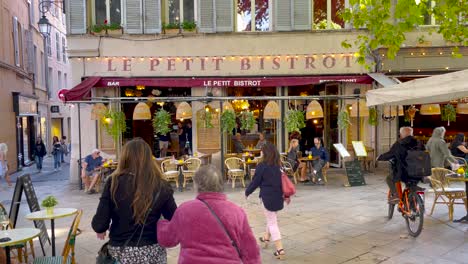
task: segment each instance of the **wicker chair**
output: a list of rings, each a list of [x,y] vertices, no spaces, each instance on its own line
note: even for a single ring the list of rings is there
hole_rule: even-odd
[[[201,164],[202,163],[200,159],[196,158],[191,158],[186,160],[187,164],[187,170],[183,170],[184,179],[183,184],[183,188],[185,188],[188,181],[192,181],[194,175],[196,171],[200,168]]]
[[[465,169],[467,169],[468,168],[468,164],[466,160],[466,159],[459,157],[454,157],[455,159],[460,165],[462,167]]]
[[[298,170],[294,171],[294,169],[292,165],[288,160],[286,156],[281,156],[282,165],[284,170],[288,176],[293,178],[295,184],[297,184],[297,182]]]
[[[172,163],[172,159],[168,159],[161,162],[161,169],[165,178],[168,182],[175,182],[177,188],[179,187],[178,176],[179,176],[179,172],[177,169],[177,165]]]
[[[322,173],[324,182],[327,183],[328,183],[328,171],[330,167],[330,163],[328,162],[327,162],[322,169]]]
[[[236,179],[240,179],[241,182],[243,187],[245,188],[245,183],[244,179],[245,173],[245,165],[241,158],[233,157],[225,160],[225,164],[228,170],[227,171],[228,176],[231,181],[232,179],[232,186],[233,190],[235,187],[235,183]]]
[[[449,220],[452,221],[453,219],[454,204],[464,204],[468,210],[468,206],[466,198],[466,191],[462,188],[456,188],[450,187],[449,181],[445,175],[453,173],[452,171],[444,168],[432,168],[432,174],[429,178],[431,182],[435,197],[434,200],[430,215],[432,215],[436,204],[444,204],[448,206],[449,214]],[[456,202],[456,200],[461,200],[464,202]],[[440,197],[442,201],[438,201]]]

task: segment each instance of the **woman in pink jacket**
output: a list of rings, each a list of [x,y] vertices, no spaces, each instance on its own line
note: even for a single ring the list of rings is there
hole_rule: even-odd
[[[254,264],[261,263],[260,252],[244,211],[233,203],[227,200],[226,195],[222,193],[224,188],[224,182],[221,173],[213,166],[204,166],[197,171],[193,179],[198,195],[196,199],[182,204],[176,211],[170,222],[166,220],[160,220],[157,227],[158,241],[162,247],[174,247],[180,244],[181,248],[178,263],[184,263],[195,264],[199,263],[208,264],[227,264],[250,263]]]

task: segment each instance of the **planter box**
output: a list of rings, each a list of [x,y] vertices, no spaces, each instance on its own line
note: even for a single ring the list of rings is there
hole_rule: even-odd
[[[164,29],[163,31],[163,35],[164,34],[176,35],[179,34],[179,29]]]
[[[109,29],[107,31],[107,35],[112,36],[119,36],[123,34],[123,29],[117,29],[113,30]]]
[[[106,35],[106,31],[104,30],[103,30],[99,32],[91,32],[92,35],[99,36],[105,36]]]

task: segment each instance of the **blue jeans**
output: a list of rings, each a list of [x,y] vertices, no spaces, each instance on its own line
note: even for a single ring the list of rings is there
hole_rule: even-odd
[[[54,169],[60,168],[61,164],[61,153],[60,151],[58,152],[54,154],[53,153],[54,161]]]
[[[37,156],[37,154],[35,158],[36,164],[36,166],[38,170],[42,170],[43,161],[43,157]]]

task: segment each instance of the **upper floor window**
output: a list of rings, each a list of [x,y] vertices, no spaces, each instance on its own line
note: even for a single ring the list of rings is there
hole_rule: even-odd
[[[121,25],[122,21],[122,0],[91,0],[95,3],[93,4],[94,8],[93,10],[94,14],[93,18],[95,24],[106,24],[104,23],[112,24],[116,24]]]
[[[313,0],[313,7],[314,29],[337,29],[344,28],[345,26],[344,22],[340,16],[340,13],[344,11],[345,7],[345,0]]]
[[[247,0],[238,0],[237,5],[237,31],[241,32],[244,31],[270,31],[270,9],[269,0],[253,0],[255,1]]]
[[[60,50],[60,39],[59,34],[57,31],[55,34],[56,53],[57,62],[58,61],[62,60],[61,59]]]
[[[62,53],[63,59],[62,57],[63,62],[66,62],[67,58],[66,53],[66,42],[65,37],[62,37]]]

